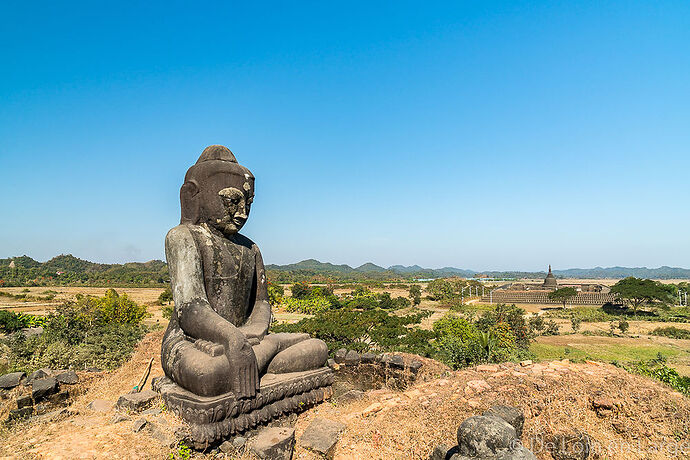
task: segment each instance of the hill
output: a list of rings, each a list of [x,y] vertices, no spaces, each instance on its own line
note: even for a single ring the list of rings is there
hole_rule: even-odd
[[[69,254],[62,254],[42,263],[35,260],[28,256],[0,259],[0,286],[72,285],[106,285],[110,286],[127,285],[161,285],[169,283],[169,276],[166,262],[155,260],[143,263],[107,264],[100,264],[81,259]]]

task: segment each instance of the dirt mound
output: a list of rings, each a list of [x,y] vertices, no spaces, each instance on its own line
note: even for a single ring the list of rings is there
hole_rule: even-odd
[[[405,391],[382,389],[367,392],[365,398],[346,405],[333,401],[322,404],[300,415],[294,422],[297,441],[295,458],[319,458],[300,447],[299,438],[309,423],[319,416],[346,423],[347,427],[336,447],[335,459],[381,459],[404,458],[427,459],[436,444],[454,445],[457,427],[468,416],[479,414],[497,403],[523,408],[526,418],[522,442],[534,451],[540,459],[551,459],[544,445],[554,434],[582,431],[591,436],[593,448],[592,458],[637,459],[689,458],[690,445],[685,444],[690,437],[690,400],[658,383],[612,366],[595,363],[575,364],[565,361],[522,365],[516,364],[486,365],[454,372],[433,361],[424,360],[423,378]],[[179,419],[165,410],[159,413],[155,408],[147,414],[130,414],[130,419],[113,423],[116,412],[108,408],[102,413],[86,406],[95,399],[113,402],[137,383],[150,357],[155,358],[152,376],[162,375],[159,359],[162,330],[146,336],[129,362],[120,369],[84,381],[87,387],[67,410],[54,419],[35,420],[11,426],[0,433],[0,455],[9,458],[167,458],[175,442],[174,430],[182,424]],[[132,429],[139,418],[145,418],[149,423],[137,433]]]

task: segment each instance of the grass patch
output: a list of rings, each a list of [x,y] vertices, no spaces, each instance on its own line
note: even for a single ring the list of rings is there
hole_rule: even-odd
[[[540,343],[532,343],[530,349],[539,360],[549,360],[570,358],[575,361],[582,360],[590,360],[614,363],[631,363],[656,359],[660,353],[671,361],[681,357],[683,352],[670,347],[655,345],[604,344],[600,343],[564,345],[555,345]]]

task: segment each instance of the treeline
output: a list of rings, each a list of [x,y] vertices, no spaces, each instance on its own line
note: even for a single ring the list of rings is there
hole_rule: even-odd
[[[143,263],[101,264],[91,262],[69,255],[61,255],[42,263],[26,256],[4,259],[0,259],[0,287],[19,286],[87,285],[92,286],[161,286],[169,283],[169,274],[167,265],[164,261],[155,260]]]

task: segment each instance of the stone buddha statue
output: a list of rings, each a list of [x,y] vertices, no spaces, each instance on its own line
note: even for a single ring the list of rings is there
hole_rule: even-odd
[[[224,146],[214,145],[205,149],[196,163],[187,172],[180,193],[182,217],[180,225],[170,230],[165,241],[166,256],[168,261],[175,307],[163,340],[161,362],[166,376],[175,384],[194,395],[208,398],[231,393],[236,399],[253,398],[260,389],[262,376],[302,372],[323,368],[329,354],[324,341],[309,338],[307,334],[268,333],[272,315],[267,293],[267,282],[261,254],[256,244],[239,232],[247,220],[254,197],[254,177],[248,169],[238,164],[232,152]]]

